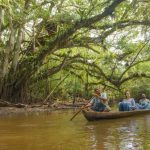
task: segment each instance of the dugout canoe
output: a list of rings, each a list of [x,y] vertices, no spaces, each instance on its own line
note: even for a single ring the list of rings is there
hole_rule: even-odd
[[[82,112],[85,118],[89,121],[97,120],[108,119],[115,119],[120,118],[133,116],[137,116],[142,114],[146,114],[150,113],[150,110],[147,109],[143,110],[125,111],[123,112],[116,111],[108,112],[98,112],[86,110],[84,110],[86,109],[82,110]]]

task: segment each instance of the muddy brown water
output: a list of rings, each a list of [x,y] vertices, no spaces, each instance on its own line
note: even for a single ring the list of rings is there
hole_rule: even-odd
[[[71,110],[61,110],[49,113],[18,114],[0,117],[0,150],[150,150],[150,115],[145,115],[134,117],[121,119],[107,120],[96,121],[92,122],[88,122],[81,114],[76,117],[73,121],[69,121],[69,120],[75,112]]]

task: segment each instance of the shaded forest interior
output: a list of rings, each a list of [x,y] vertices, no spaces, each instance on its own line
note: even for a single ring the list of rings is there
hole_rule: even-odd
[[[76,0],[72,1],[64,0],[50,0],[44,1],[32,0],[6,1],[2,0],[0,3],[0,99],[13,103],[36,103],[40,102],[44,103],[57,101],[57,100],[74,102],[77,99],[82,101],[82,98],[90,98],[94,88],[103,86],[108,94],[110,100],[120,100],[125,90],[130,89],[133,95],[137,100],[142,92],[146,93],[150,98],[150,8],[150,1],[128,0],[88,0]]]

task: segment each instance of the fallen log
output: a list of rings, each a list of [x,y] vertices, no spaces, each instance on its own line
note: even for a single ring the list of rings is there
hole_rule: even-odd
[[[23,108],[27,106],[27,105],[20,103],[14,104],[7,101],[5,101],[1,99],[0,100],[0,107],[10,107]]]
[[[1,98],[0,101],[0,107],[7,107],[11,105],[11,103],[3,100]]]
[[[16,104],[14,104],[11,106],[19,108],[23,108],[27,107],[27,105],[20,103]]]

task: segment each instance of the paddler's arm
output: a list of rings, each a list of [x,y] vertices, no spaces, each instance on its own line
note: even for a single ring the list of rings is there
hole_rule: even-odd
[[[92,106],[94,102],[94,99],[92,98],[89,103],[88,103],[84,106],[80,107],[83,109],[83,108],[87,108]]]
[[[81,107],[83,108],[87,108],[92,106],[92,103],[89,102],[87,105]]]

